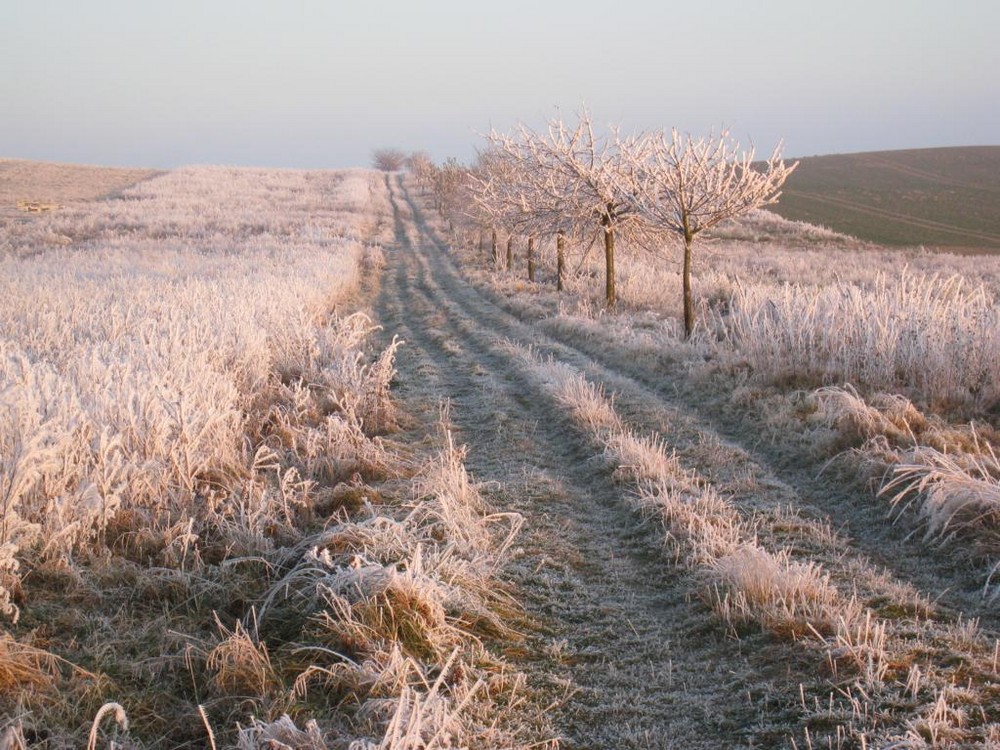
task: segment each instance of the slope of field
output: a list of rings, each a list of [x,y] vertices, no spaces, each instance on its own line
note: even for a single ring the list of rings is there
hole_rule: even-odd
[[[892,245],[921,245],[931,247],[976,249],[990,252],[1000,249],[1000,146],[920,149],[809,157],[800,160],[800,165],[788,180],[780,202],[772,209],[785,218],[819,224],[867,240]]]

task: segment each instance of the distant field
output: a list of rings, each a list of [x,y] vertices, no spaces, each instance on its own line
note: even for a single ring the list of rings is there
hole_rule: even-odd
[[[0,158],[0,215],[16,213],[19,202],[28,202],[59,205],[72,202],[94,200],[117,192],[160,173],[150,169],[104,167],[53,163]]]
[[[798,168],[789,178],[780,202],[771,209],[785,218],[818,224],[867,240],[890,245],[918,245],[988,251],[1000,251],[1000,146],[985,146],[891,151],[802,158]]]

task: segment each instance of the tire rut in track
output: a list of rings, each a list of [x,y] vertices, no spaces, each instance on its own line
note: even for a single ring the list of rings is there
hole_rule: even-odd
[[[399,189],[392,187],[397,243],[389,249],[376,312],[388,335],[397,333],[408,342],[399,355],[398,393],[408,408],[432,420],[442,399],[451,400],[451,422],[459,441],[469,446],[467,465],[476,480],[493,486],[493,502],[523,513],[527,522],[519,544],[523,551],[509,568],[530,617],[541,624],[531,632],[517,666],[528,672],[546,702],[570,691],[552,714],[569,748],[680,748],[762,746],[785,737],[797,719],[797,709],[775,695],[788,690],[787,663],[744,654],[745,643],[729,640],[690,596],[696,582],[663,559],[660,530],[642,526],[626,508],[607,468],[558,407],[518,372],[516,365],[492,345],[499,335],[528,336],[522,325],[488,302],[476,308],[475,293],[453,274],[441,274],[425,232],[406,220],[399,208]],[[409,240],[406,229],[420,233],[416,243]]]

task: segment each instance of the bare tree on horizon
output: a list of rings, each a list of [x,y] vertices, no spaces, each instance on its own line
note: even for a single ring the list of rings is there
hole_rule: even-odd
[[[372,152],[372,163],[373,167],[379,170],[389,172],[399,171],[405,166],[407,159],[407,154],[400,149],[387,147],[376,149]]]

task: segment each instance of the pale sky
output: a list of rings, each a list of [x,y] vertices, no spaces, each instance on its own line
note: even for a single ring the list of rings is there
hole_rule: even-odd
[[[981,0],[758,0],[575,0],[502,0],[483,4],[472,0],[352,0],[0,0],[0,156],[113,165],[170,167],[196,163],[300,167],[367,166],[373,147],[389,146],[470,160],[490,126],[505,130],[520,120],[536,128],[559,111],[572,115],[585,103],[597,123],[620,123],[625,131],[675,127],[697,134],[727,126],[736,138],[766,152],[783,137],[787,156],[938,146],[1000,144],[1000,3]]]

